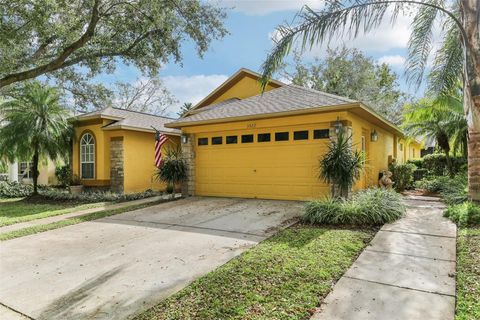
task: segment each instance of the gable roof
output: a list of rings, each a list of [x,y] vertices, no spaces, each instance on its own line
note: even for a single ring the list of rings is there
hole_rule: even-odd
[[[141,112],[128,110],[112,107],[107,107],[107,108],[79,115],[71,119],[80,121],[94,119],[103,119],[112,120],[112,122],[102,127],[105,130],[114,130],[123,129],[147,132],[156,132],[152,127],[153,127],[162,132],[170,134],[179,135],[181,134],[180,130],[165,127],[165,124],[175,119],[171,118],[149,114]]]
[[[212,92],[199,102],[191,109],[194,110],[211,104],[214,100],[220,96],[228,90],[237,82],[242,78],[246,76],[253,78],[259,81],[262,76],[258,73],[251,70],[245,68],[241,68],[235,73],[226,80]],[[286,85],[278,80],[270,80],[269,84],[277,88]]]
[[[167,126],[178,127],[188,124],[193,124],[200,121],[217,120],[226,120],[233,118],[266,114],[271,115],[277,113],[314,108],[321,106],[333,106],[358,103],[358,101],[306,88],[296,85],[285,85],[281,87],[264,93],[244,99],[231,99],[197,110],[190,115],[167,124]]]
[[[373,123],[379,126],[394,132],[403,137],[402,131],[396,126],[359,101],[335,95],[296,85],[290,84],[244,99],[232,99],[228,100],[196,110],[189,115],[166,124],[166,127],[175,128],[179,128],[187,126],[235,121],[292,115],[334,110],[351,111],[359,116],[364,117],[369,115],[373,116]]]

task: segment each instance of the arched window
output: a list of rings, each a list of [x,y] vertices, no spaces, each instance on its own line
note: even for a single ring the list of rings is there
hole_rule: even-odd
[[[86,133],[80,138],[80,179],[95,179],[95,140],[92,134]]]

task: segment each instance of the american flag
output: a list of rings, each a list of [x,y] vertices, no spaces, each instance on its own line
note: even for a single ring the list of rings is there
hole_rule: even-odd
[[[162,159],[161,148],[163,145],[168,139],[166,135],[161,133],[158,131],[157,130],[155,137],[155,166],[158,168],[160,168],[162,164]]]

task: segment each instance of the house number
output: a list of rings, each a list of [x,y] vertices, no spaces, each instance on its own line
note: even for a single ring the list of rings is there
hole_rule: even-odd
[[[256,123],[249,123],[251,124],[247,124],[247,128],[255,128],[256,127]]]

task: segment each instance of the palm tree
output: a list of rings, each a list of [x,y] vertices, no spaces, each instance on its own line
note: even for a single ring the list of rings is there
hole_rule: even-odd
[[[165,151],[163,163],[155,174],[156,180],[164,182],[167,184],[167,191],[172,190],[172,199],[174,196],[174,191],[175,185],[182,182],[186,180],[187,176],[187,167],[181,153],[181,148],[177,147],[178,148],[170,148]]]
[[[3,116],[4,126],[0,128],[0,157],[4,156],[9,160],[31,158],[32,166],[33,194],[38,194],[38,165],[41,158],[49,157],[53,161],[60,156],[67,157],[69,150],[73,130],[67,119],[69,113],[59,104],[59,95],[56,89],[45,86],[38,82],[30,82],[19,90],[16,97],[0,104],[0,112]]]
[[[408,134],[412,136],[420,136],[435,139],[437,145],[445,154],[449,173],[452,178],[454,174],[452,162],[450,157],[451,145],[454,145],[453,152],[463,149],[467,141],[467,122],[464,117],[462,101],[458,97],[450,96],[442,96],[435,99],[429,98],[424,98],[413,104],[406,105],[404,111],[404,116],[403,127]]]
[[[193,104],[189,102],[184,102],[180,110],[177,114],[181,117],[185,116],[193,107]]]
[[[437,95],[450,91],[459,79],[463,79],[464,110],[468,125],[469,194],[471,199],[480,202],[480,134],[480,37],[479,22],[480,0],[456,0],[452,1],[434,0],[362,0],[348,1],[329,1],[323,10],[316,12],[306,6],[299,14],[300,22],[296,26],[284,25],[277,28],[279,36],[274,47],[267,57],[263,65],[262,87],[265,87],[272,74],[282,67],[283,60],[291,51],[294,41],[300,38],[302,51],[321,43],[327,42],[336,36],[346,33],[353,37],[357,37],[361,31],[368,32],[379,27],[383,20],[388,19],[393,23],[400,14],[410,14],[412,8],[418,9],[413,20],[410,40],[408,45],[409,53],[406,71],[410,82],[418,84],[423,80],[428,58],[432,48],[433,26],[441,19],[446,30],[442,46],[436,53],[433,67],[429,77],[429,89]],[[392,12],[391,16],[387,18],[387,12]]]

